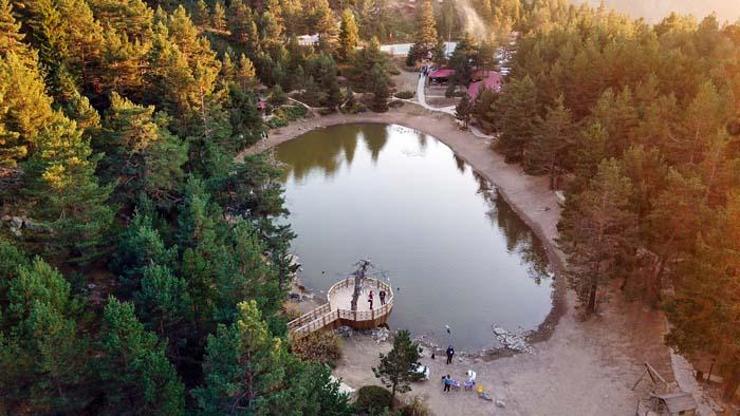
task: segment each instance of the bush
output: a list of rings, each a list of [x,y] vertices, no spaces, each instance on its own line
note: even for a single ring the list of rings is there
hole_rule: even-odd
[[[275,116],[268,120],[266,123],[269,128],[273,129],[287,126],[289,124],[287,120],[281,116],[275,115]]]
[[[304,360],[318,362],[323,364],[327,364],[333,367],[341,357],[341,348],[339,339],[333,332],[325,331],[317,331],[305,337],[295,340],[292,346],[292,350],[295,355]]]
[[[382,387],[373,385],[361,387],[357,392],[357,399],[355,403],[355,408],[358,413],[374,413],[382,411],[392,406],[392,400],[391,392]]]
[[[388,107],[393,108],[398,108],[403,106],[406,104],[402,101],[398,100],[394,100],[390,102],[389,101]]]
[[[388,73],[391,75],[400,75],[401,73],[401,72],[398,68],[394,66],[390,66],[390,68],[388,68]]]
[[[308,111],[307,108],[301,105],[296,105],[294,106],[287,106],[282,108],[282,112],[285,118],[290,121],[294,121],[305,117]]]
[[[421,398],[417,396],[408,404],[402,407],[400,411],[401,416],[427,416],[431,415],[431,411],[429,409],[427,405]]]
[[[403,99],[410,99],[414,97],[414,93],[410,91],[406,90],[398,92],[395,95],[396,98]]]

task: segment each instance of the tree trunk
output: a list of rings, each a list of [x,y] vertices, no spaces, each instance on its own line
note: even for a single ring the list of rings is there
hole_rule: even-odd
[[[734,398],[735,393],[740,385],[740,371],[734,371],[729,377],[725,384],[723,394],[723,399],[730,401]]]
[[[596,281],[594,278],[591,285],[589,294],[589,298],[587,308],[587,314],[591,315],[595,312],[596,304],[596,300],[597,286]]]

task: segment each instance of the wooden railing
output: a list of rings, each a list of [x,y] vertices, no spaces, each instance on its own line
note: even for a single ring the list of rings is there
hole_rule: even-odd
[[[338,320],[345,322],[351,326],[355,323],[364,323],[376,321],[386,317],[391,311],[393,304],[393,295],[392,288],[388,284],[377,279],[371,278],[365,280],[363,286],[363,291],[375,288],[378,292],[382,290],[386,292],[386,302],[378,308],[367,310],[354,311],[350,309],[340,308],[331,309],[332,300],[337,291],[354,285],[354,278],[347,278],[334,284],[327,293],[329,302],[318,307],[311,311],[288,323],[288,328],[291,335],[295,337],[305,336],[313,332],[334,324]]]
[[[296,319],[289,322],[288,325],[289,330],[300,327],[315,320],[331,311],[330,303],[326,303],[322,305],[303,315]]]

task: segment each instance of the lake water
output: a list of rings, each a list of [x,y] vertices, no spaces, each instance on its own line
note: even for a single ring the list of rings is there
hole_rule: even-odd
[[[301,278],[309,289],[324,293],[333,282],[350,275],[359,259],[370,259],[376,269],[375,274],[390,281],[396,295],[390,323],[392,328],[407,328],[415,335],[424,335],[439,343],[453,342],[456,348],[470,351],[497,345],[490,326],[497,324],[509,330],[533,330],[545,319],[551,308],[552,281],[549,276],[546,256],[539,240],[487,183],[445,145],[433,137],[398,125],[354,124],[316,130],[276,147],[276,157],[286,165],[285,181],[287,205],[291,213],[289,219],[298,235],[292,247],[302,263]],[[451,337],[446,334],[445,325],[451,328]]]

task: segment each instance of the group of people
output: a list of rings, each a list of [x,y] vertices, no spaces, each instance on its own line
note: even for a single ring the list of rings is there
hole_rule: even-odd
[[[453,386],[456,390],[460,388],[460,383],[452,378],[448,373],[447,375],[442,377],[443,392],[450,392]],[[471,369],[466,372],[467,379],[464,384],[465,391],[472,391],[476,384],[477,373]]]
[[[381,306],[385,305],[386,303],[386,293],[384,290],[380,290],[378,294],[379,299],[380,297]],[[374,297],[374,293],[371,289],[368,295],[368,297],[369,307],[371,311],[373,308]]]

